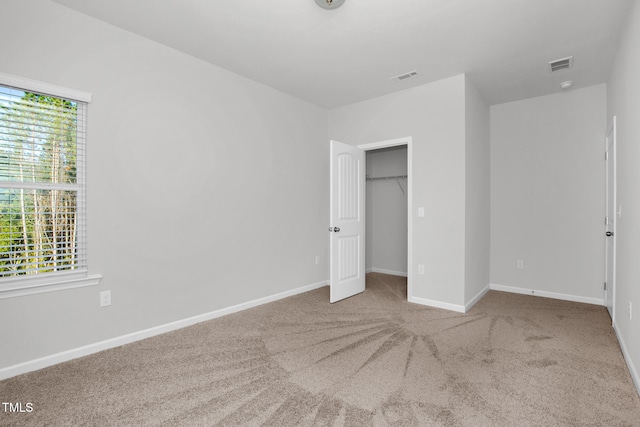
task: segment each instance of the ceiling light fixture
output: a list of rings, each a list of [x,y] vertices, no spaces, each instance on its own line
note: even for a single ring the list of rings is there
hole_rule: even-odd
[[[568,89],[573,85],[573,81],[565,81],[560,84],[561,89]]]
[[[343,4],[345,0],[315,0],[316,4],[322,8],[327,9],[335,9],[339,7]]]

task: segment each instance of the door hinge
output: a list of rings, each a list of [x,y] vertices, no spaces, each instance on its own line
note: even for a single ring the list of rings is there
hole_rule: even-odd
[[[608,151],[606,151],[605,154],[605,160],[608,160]]]
[[[610,223],[609,217],[607,217],[609,216],[605,217],[605,225],[609,225]]]
[[[604,289],[606,292],[607,288],[607,282],[604,282]]]

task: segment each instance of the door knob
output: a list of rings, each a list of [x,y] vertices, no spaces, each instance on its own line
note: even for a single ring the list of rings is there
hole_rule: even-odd
[[[607,237],[610,237],[614,235],[614,233],[610,231],[607,231],[606,234]]]
[[[338,227],[334,227],[334,232],[339,232],[340,230],[340,228]]]

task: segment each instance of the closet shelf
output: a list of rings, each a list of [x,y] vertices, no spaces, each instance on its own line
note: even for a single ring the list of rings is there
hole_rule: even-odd
[[[366,178],[367,181],[379,180],[384,179],[401,179],[409,177],[407,175],[387,176],[375,177],[371,177],[367,175]]]
[[[402,192],[403,195],[405,195],[405,190],[399,180],[401,179],[405,179],[409,176],[405,175],[388,176],[376,177],[371,177],[367,175],[366,178],[367,181],[382,180],[387,180],[392,179],[396,180],[397,183]]]

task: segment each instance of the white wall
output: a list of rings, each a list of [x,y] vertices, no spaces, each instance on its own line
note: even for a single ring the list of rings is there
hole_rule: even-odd
[[[460,306],[464,305],[465,263],[465,75],[454,77],[370,100],[331,110],[329,114],[329,138],[356,145],[411,136],[413,143],[413,236],[413,267],[425,263],[425,275],[413,275],[413,297]],[[416,212],[418,206],[424,206],[426,213],[424,218],[417,217]]]
[[[615,326],[640,392],[640,265],[637,258],[640,253],[640,73],[640,4],[636,1],[633,6],[617,54],[612,74],[608,83],[608,108],[607,115],[610,126],[613,116],[617,116],[617,154],[618,202],[622,207],[622,219],[618,221],[616,233],[617,259],[615,299]],[[628,315],[628,303],[632,301],[634,314],[631,321]]]
[[[391,180],[379,180],[367,181],[367,235],[366,235],[368,270],[399,274],[407,274],[407,179],[400,179],[399,182],[404,189],[404,193],[395,179]],[[367,176],[375,177],[407,175],[407,146],[399,146],[390,148],[368,151],[366,153]]]
[[[328,276],[328,147],[327,111],[181,53],[44,0],[2,0],[2,59],[0,71],[93,93],[93,102],[89,107],[88,152],[89,252],[90,272],[104,274],[100,286],[0,300],[0,368],[162,324],[326,280]],[[100,309],[98,292],[110,288],[114,305]],[[315,255],[320,255],[321,263],[315,266]]]
[[[473,302],[490,284],[490,110],[488,105],[467,76],[465,84],[465,126],[466,138],[465,161],[466,168],[465,175],[465,284],[465,305]]]
[[[606,133],[606,85],[596,86],[499,105],[491,106],[491,282],[500,285],[578,297],[582,300],[601,303],[603,298],[604,260],[604,140]],[[524,270],[516,269],[517,259],[524,260]]]

